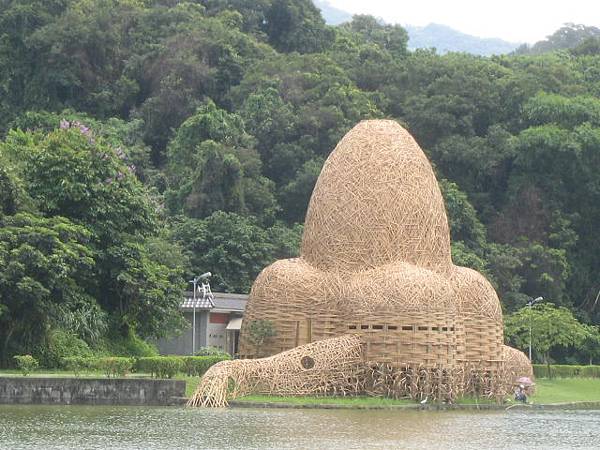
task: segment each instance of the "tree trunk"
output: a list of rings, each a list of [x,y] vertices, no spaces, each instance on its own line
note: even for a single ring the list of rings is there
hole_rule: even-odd
[[[3,367],[7,367],[8,365],[8,354],[7,356],[9,343],[13,333],[14,333],[15,326],[13,325],[9,327],[7,331],[4,339],[2,353],[0,362]]]
[[[549,378],[553,378],[551,371],[551,367],[549,361],[549,354],[547,353],[544,354],[544,359],[547,366],[547,370],[548,376]]]

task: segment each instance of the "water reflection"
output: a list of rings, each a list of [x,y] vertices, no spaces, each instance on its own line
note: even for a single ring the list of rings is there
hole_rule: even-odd
[[[257,449],[310,448],[342,449],[389,448],[416,449],[548,448],[600,448],[600,411],[546,412],[462,412],[315,410],[288,410],[236,409],[214,410],[174,408],[50,406],[0,406],[0,447],[13,449],[32,448],[56,449],[73,448],[103,449],[214,448],[253,448]]]

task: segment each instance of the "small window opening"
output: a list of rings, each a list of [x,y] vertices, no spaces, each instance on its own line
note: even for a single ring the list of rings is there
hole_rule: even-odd
[[[312,357],[308,356],[304,356],[301,360],[301,364],[304,369],[310,369],[314,367],[315,363],[314,359]]]
[[[367,325],[361,325],[361,329],[365,330],[369,328],[369,326]]]
[[[372,325],[372,329],[381,330],[383,329],[383,325]]]
[[[402,326],[402,330],[407,331],[412,331],[414,329],[413,326]]]
[[[424,326],[419,326],[418,329],[420,331],[427,331],[428,329],[428,327]]]
[[[357,328],[356,325],[349,325],[348,328],[354,330]]]
[[[394,325],[388,325],[388,330],[397,330],[398,327]]]

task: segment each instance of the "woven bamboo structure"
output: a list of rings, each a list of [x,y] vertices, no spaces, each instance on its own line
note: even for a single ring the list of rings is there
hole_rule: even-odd
[[[362,353],[360,337],[353,335],[345,335],[340,337],[307,344],[267,358],[226,361],[222,361],[211,367],[203,377],[196,392],[188,402],[188,406],[200,406],[219,407],[227,405],[227,400],[250,392],[281,395],[313,395],[333,393],[355,393],[359,390],[355,384],[362,366]]]
[[[270,320],[275,326],[278,336],[262,346],[261,353],[273,355],[310,344],[347,335],[358,336],[362,343],[361,357],[365,364],[365,375],[372,366],[394,374],[393,379],[436,379],[440,382],[410,382],[412,391],[426,385],[440,393],[445,390],[448,399],[467,391],[477,378],[476,388],[494,395],[503,390],[505,376],[502,315],[499,300],[491,284],[477,271],[454,265],[451,260],[449,227],[442,196],[432,168],[426,156],[409,133],[393,120],[370,120],[361,122],[345,135],[325,163],[310,200],[299,258],[278,261],[263,270],[253,285],[241,331],[240,354],[243,358],[255,358],[255,348],[248,338],[248,324],[255,320]],[[394,381],[396,393],[410,392],[397,388],[404,382]],[[358,382],[364,387],[369,384],[366,375]]]
[[[505,366],[510,375],[512,383],[516,383],[519,377],[527,377],[534,381],[533,368],[528,357],[522,352],[508,346],[503,346],[503,351]]]

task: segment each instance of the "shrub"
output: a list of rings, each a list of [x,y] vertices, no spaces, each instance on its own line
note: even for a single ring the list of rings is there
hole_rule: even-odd
[[[276,330],[272,321],[268,320],[264,320],[255,320],[251,321],[248,330],[248,338],[255,346],[256,356],[260,355],[261,348],[266,341],[273,337],[277,334]]]
[[[38,368],[39,364],[37,359],[32,356],[28,354],[26,355],[16,355],[12,358],[14,358],[17,366],[24,376],[27,376],[29,373]]]
[[[581,366],[575,365],[560,365],[551,365],[550,370],[550,376],[558,378],[576,378],[580,377],[581,371]]]
[[[159,356],[155,357],[142,357],[137,359],[136,364],[136,371],[150,373],[153,377],[160,378],[171,378],[178,373],[182,371],[184,367],[182,357],[174,356]]]
[[[582,366],[581,369],[581,377],[586,378],[600,378],[600,366],[598,365],[591,365],[587,366]]]
[[[549,378],[548,367],[545,365],[537,364],[533,364],[533,368],[534,376],[537,378]]]
[[[539,378],[600,378],[600,366],[596,365],[585,366],[575,365],[550,365],[549,368],[545,365],[537,364],[533,364],[534,371],[534,375]]]
[[[116,355],[138,357],[148,357],[157,356],[158,352],[155,346],[138,337],[132,330],[127,337],[120,337],[112,340],[106,343],[106,353],[112,355]]]
[[[133,370],[134,361],[130,358],[126,357],[103,357],[101,358],[95,358],[94,368],[98,369],[104,372],[107,377],[122,377]]]
[[[230,355],[223,355],[221,356],[169,356],[147,357],[138,358],[135,367],[136,372],[145,373],[150,373],[153,377],[162,378],[171,378],[178,373],[182,372],[189,376],[201,376],[213,365],[220,361],[230,359]]]
[[[227,354],[222,355],[208,356],[193,356],[183,357],[184,366],[184,370],[187,376],[201,376],[213,365],[221,361],[230,359],[230,356]]]
[[[67,357],[62,359],[62,368],[73,372],[77,376],[83,371],[90,370],[94,370],[97,366],[97,358],[81,357]]]
[[[92,357],[93,353],[85,342],[73,334],[60,329],[55,329],[50,332],[47,339],[45,347],[40,350],[40,360],[43,367],[50,368],[60,368],[62,364],[63,359],[67,357]]]

